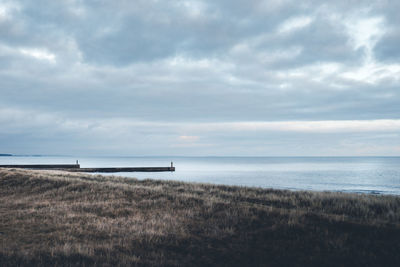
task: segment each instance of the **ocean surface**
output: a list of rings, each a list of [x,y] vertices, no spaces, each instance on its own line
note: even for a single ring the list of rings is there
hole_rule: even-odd
[[[374,194],[387,194],[400,195],[400,157],[94,157],[48,156],[14,156],[10,157],[0,157],[0,164],[74,164],[77,159],[82,167],[146,167],[150,166],[165,167],[170,166],[171,160],[176,168],[176,172],[144,173],[116,173],[111,175],[133,177],[140,179],[152,178],[156,179],[218,184],[246,186],[281,189],[298,190],[331,191],[352,192]]]

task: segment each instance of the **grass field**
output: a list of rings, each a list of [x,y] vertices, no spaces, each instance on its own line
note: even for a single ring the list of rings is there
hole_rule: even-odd
[[[0,266],[44,266],[98,265],[107,266],[125,265],[150,266],[395,266],[400,266],[400,197],[321,192],[295,192],[279,190],[183,183],[179,182],[96,176],[77,173],[0,169]]]

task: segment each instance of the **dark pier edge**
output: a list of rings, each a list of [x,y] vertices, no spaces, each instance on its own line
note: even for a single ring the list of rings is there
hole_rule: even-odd
[[[91,173],[100,172],[106,173],[123,172],[166,172],[170,171],[171,172],[175,171],[175,167],[115,167],[111,168],[87,168],[69,169],[65,169],[66,171],[75,172],[87,172]]]
[[[23,165],[0,165],[0,168],[15,168],[34,169],[79,169],[81,165],[77,164],[25,164]]]
[[[72,172],[104,173],[127,172],[175,172],[175,168],[171,163],[171,167],[118,167],[96,168],[80,168],[80,164],[53,164],[51,165],[0,165],[0,168],[18,168],[29,169],[52,170],[60,170]]]

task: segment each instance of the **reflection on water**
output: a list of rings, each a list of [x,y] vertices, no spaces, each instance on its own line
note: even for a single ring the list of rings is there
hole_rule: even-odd
[[[169,166],[172,160],[177,172],[147,173],[119,173],[111,175],[134,177],[140,179],[151,178],[167,180],[176,180],[194,182],[249,186],[297,190],[337,191],[384,194],[393,194],[400,195],[400,157],[46,157],[19,157],[0,157],[0,164],[27,164],[64,163],[73,164],[77,158],[82,167],[119,167],[130,166],[134,167],[157,166]]]

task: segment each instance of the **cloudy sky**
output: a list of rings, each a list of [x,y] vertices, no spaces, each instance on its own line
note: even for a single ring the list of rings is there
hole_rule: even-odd
[[[218,0],[163,0],[109,0],[59,0],[0,0],[0,153],[28,154],[107,155],[180,155],[283,156],[400,155],[400,0],[360,1]]]

